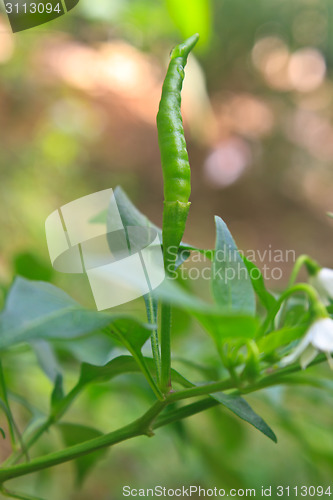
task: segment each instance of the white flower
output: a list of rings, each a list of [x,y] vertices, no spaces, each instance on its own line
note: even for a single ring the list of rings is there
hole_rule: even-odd
[[[318,292],[319,295],[322,301],[325,305],[330,305],[330,299],[333,300],[333,269],[325,268],[321,268],[315,275],[310,278],[310,282]]]
[[[299,343],[296,348],[292,353],[281,360],[281,365],[285,366],[294,362],[299,358],[302,369],[305,369],[312,360],[316,357],[318,353],[323,352],[326,354],[331,369],[333,369],[333,361],[330,354],[333,352],[333,320],[328,317],[318,319],[311,325],[303,339]]]

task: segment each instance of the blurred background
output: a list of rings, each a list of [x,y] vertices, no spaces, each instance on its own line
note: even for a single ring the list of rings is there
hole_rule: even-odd
[[[161,225],[163,190],[155,120],[169,53],[174,44],[198,31],[202,38],[188,64],[183,95],[183,115],[193,176],[192,203],[185,240],[196,246],[210,248],[214,246],[214,214],[225,218],[241,250],[295,250],[296,255],[306,253],[332,268],[332,222],[325,213],[333,209],[332,191],[333,185],[333,3],[329,0],[102,0],[82,0],[71,13],[46,25],[13,35],[4,12],[0,13],[0,188],[2,208],[0,212],[0,262],[1,302],[15,274],[55,282],[83,303],[86,299],[79,280],[51,272],[45,238],[44,221],[49,214],[63,204],[90,193],[120,184],[140,209],[155,223]],[[333,467],[333,440],[331,434],[332,401],[324,394],[303,388],[290,392],[280,389],[249,398],[279,434],[278,446],[216,408],[173,430],[160,430],[155,439],[137,439],[110,451],[78,493],[73,483],[71,464],[16,482],[19,488],[29,488],[50,500],[78,499],[111,500],[121,498],[121,486],[145,487],[160,484],[172,487],[193,483],[208,487],[260,487],[264,485],[329,484]],[[144,409],[147,396],[143,382],[136,390],[144,399],[137,402],[127,393],[134,379],[124,377],[115,385],[95,388],[85,394],[69,417],[108,430],[129,420]],[[10,380],[18,392],[29,394],[37,406],[46,405],[51,384],[34,367],[34,354],[25,351],[18,377],[12,363],[7,361]],[[190,327],[186,318],[180,316],[177,341],[193,360],[198,352],[211,361],[214,350],[196,326],[191,341],[184,339]],[[282,262],[283,276],[268,285],[277,290],[287,281],[292,262]],[[38,452],[50,450],[60,438],[53,432],[41,444]],[[73,373],[68,385],[75,380],[76,370],[67,359]],[[0,455],[5,457],[8,451],[1,443]]]

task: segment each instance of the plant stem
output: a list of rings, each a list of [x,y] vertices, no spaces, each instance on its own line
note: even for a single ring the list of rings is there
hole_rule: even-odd
[[[171,386],[171,305],[167,304],[162,304],[161,309],[161,389],[164,394],[170,392]]]
[[[80,392],[84,389],[85,385],[79,382],[74,387],[53,411],[49,417],[45,421],[31,436],[25,445],[24,450],[25,451],[19,450],[11,455],[8,459],[3,462],[2,466],[9,466],[17,463],[21,459],[25,452],[27,452],[51,426],[60,420],[60,419],[76,398]],[[156,385],[147,367],[145,362],[135,355],[135,358],[141,370],[145,375],[159,400],[164,402],[164,398]]]
[[[327,316],[327,312],[325,307],[320,301],[318,294],[314,288],[310,285],[305,283],[300,283],[288,289],[283,293],[281,295],[274,306],[270,311],[261,327],[260,328],[258,333],[258,337],[259,337],[265,334],[268,328],[273,321],[279,310],[284,301],[292,295],[296,293],[305,293],[308,297],[312,304],[313,308],[317,315]]]
[[[312,259],[308,255],[304,254],[297,258],[291,273],[289,280],[287,289],[291,288],[294,284],[303,265],[305,265],[307,269],[309,274],[314,275],[321,267]],[[282,306],[279,319],[279,325],[282,325],[285,317],[285,312],[287,304],[286,300]]]
[[[158,332],[156,327],[153,332],[151,336],[151,343],[152,353],[155,365],[157,385],[160,383],[161,371],[161,361],[160,356],[159,345]],[[157,324],[156,311],[154,305],[152,294],[149,293],[144,297],[146,306],[148,321],[151,324]]]
[[[216,401],[209,398],[189,405],[169,413],[155,422],[159,414],[169,402],[167,401],[162,402],[158,401],[141,417],[132,423],[115,431],[105,435],[45,456],[35,459],[28,463],[21,464],[6,468],[0,470],[0,483],[35,472],[63,463],[67,462],[79,457],[93,452],[103,448],[111,446],[137,436],[145,435],[149,436],[153,436],[153,430],[180,419],[188,417],[220,403]]]
[[[17,465],[0,470],[0,481],[1,483],[12,478],[18,477],[47,468],[72,460],[81,456],[111,445],[115,444],[130,438],[140,435],[141,433],[136,425],[131,424],[116,431],[86,442],[65,449],[33,460],[31,462]]]
[[[294,285],[294,284],[303,265],[305,265],[310,273],[311,274],[313,274],[320,269],[320,266],[312,259],[307,255],[303,254],[304,255],[301,255],[297,258],[290,276],[288,287],[289,288]]]
[[[0,484],[10,479],[48,468],[77,458],[103,448],[108,447],[134,437],[144,435],[149,436],[153,436],[153,430],[198,413],[220,404],[218,401],[211,398],[207,398],[182,407],[165,414],[159,415],[168,404],[187,398],[206,395],[232,388],[232,381],[225,380],[187,389],[171,394],[163,401],[158,401],[141,417],[130,424],[108,434],[42,457],[32,460],[31,462],[0,469]],[[285,382],[282,377],[300,370],[299,364],[281,369],[277,372],[262,378],[259,382],[254,385],[246,387],[241,390],[236,390],[233,394],[237,395],[254,392],[262,388]],[[313,365],[321,362],[323,357],[310,363]]]
[[[131,438],[142,435],[153,436],[152,425],[155,419],[167,404],[166,401],[157,401],[144,415],[132,423],[108,434],[102,436],[67,448],[58,452],[52,453],[42,457],[35,459],[28,463],[16,465],[6,468],[0,470],[0,484],[10,479],[45,469],[74,459],[106,447],[108,447]]]

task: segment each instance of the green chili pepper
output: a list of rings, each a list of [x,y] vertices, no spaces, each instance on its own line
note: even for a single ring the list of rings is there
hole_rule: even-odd
[[[162,94],[157,119],[158,135],[164,182],[164,204],[162,233],[163,243],[164,265],[167,273],[171,273],[174,269],[179,247],[184,231],[190,205],[189,198],[191,189],[190,180],[190,168],[185,139],[181,111],[181,91],[184,78],[184,69],[189,53],[198,41],[199,36],[196,34],[173,49],[168,69],[162,90]],[[164,393],[168,393],[171,388],[171,346],[170,342],[171,324],[171,305],[162,303],[161,312],[161,388]]]
[[[184,231],[190,205],[189,200],[191,188],[190,168],[184,133],[181,111],[181,91],[185,74],[184,69],[190,52],[198,41],[200,35],[196,34],[173,49],[168,69],[163,86],[161,99],[157,119],[158,135],[164,182],[163,242],[164,261],[166,270],[170,272],[174,269],[177,253]]]

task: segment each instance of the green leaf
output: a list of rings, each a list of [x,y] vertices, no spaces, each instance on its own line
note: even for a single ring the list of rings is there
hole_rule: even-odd
[[[138,364],[135,359],[131,356],[124,355],[115,358],[108,363],[104,366],[100,366],[92,365],[87,363],[83,363],[81,367],[81,372],[79,382],[79,384],[85,385],[92,382],[96,382],[100,383],[108,381],[120,374],[137,372],[140,370]]]
[[[281,329],[272,332],[266,336],[259,339],[257,343],[259,350],[263,353],[268,354],[274,351],[280,347],[289,344],[294,341],[302,337],[305,333],[308,328],[308,324],[303,324],[298,326],[292,327],[285,327]]]
[[[96,366],[85,363],[81,365],[81,373],[79,381],[79,385],[85,385],[93,382],[98,383],[108,382],[115,377],[122,374],[135,373],[140,372],[140,367],[134,357],[123,355],[113,359],[104,366]],[[173,381],[186,387],[190,387],[193,385],[175,370],[172,370],[172,377]],[[154,373],[155,368],[154,359],[146,357],[144,359],[148,368]]]
[[[162,301],[176,306],[180,308],[194,313],[197,311],[204,313],[210,314],[215,314],[219,312],[216,306],[205,302],[199,298],[189,293],[174,280],[171,278],[164,281],[158,288],[154,290],[154,295]]]
[[[151,222],[145,215],[141,213],[131,201],[121,187],[117,186],[114,191],[114,194],[119,212],[124,226],[132,226],[147,227],[151,227],[155,229],[160,236],[162,233],[161,229]]]
[[[81,425],[69,423],[62,423],[58,425],[65,443],[68,447],[102,436],[103,433],[93,428]],[[78,485],[81,485],[90,470],[95,464],[100,459],[105,455],[106,451],[105,448],[81,457],[75,460],[76,472],[76,480]]]
[[[255,303],[255,296],[248,271],[239,253],[236,245],[229,231],[227,226],[221,218],[215,216],[216,230],[216,246],[212,268],[212,291],[216,302],[226,313],[239,313],[249,315],[255,315],[256,304]]]
[[[11,288],[4,309],[0,315],[0,350],[19,343],[40,339],[70,339],[81,337],[127,317],[123,315],[113,315],[85,309],[63,291],[48,283],[31,281],[21,278],[17,278]]]
[[[222,404],[239,417],[249,423],[260,431],[275,442],[277,442],[277,438],[272,430],[260,416],[256,414],[249,404],[242,397],[224,394],[223,392],[219,392],[210,394],[210,396],[217,401]],[[181,378],[177,381],[182,385],[187,388],[196,387],[200,384],[194,384],[185,379],[180,375]]]
[[[152,334],[153,325],[143,324],[134,319],[130,318],[120,319],[116,322],[111,325],[111,329],[110,334],[113,338],[121,343],[135,356],[141,355],[141,350],[146,341],[150,338],[151,332]]]
[[[5,431],[0,427],[0,434],[2,435],[3,439],[6,439]]]
[[[268,311],[274,307],[276,303],[276,300],[272,294],[268,292],[265,286],[264,279],[260,270],[256,265],[244,256],[243,259],[249,273],[252,285],[262,304],[266,309]]]
[[[156,365],[152,358],[143,357],[140,351],[139,356],[120,356],[112,360],[104,366],[98,366],[85,363],[81,364],[81,371],[79,380],[73,390],[56,406],[54,404],[53,408],[58,415],[63,415],[77,396],[84,388],[87,384],[94,383],[104,383],[111,380],[118,375],[143,372],[149,378],[151,374],[156,375]],[[193,387],[193,384],[172,368],[171,373],[173,382],[177,383],[185,387]]]
[[[183,289],[173,280],[166,280],[163,284],[154,291],[154,294],[161,300],[187,311],[198,320],[201,324],[213,337],[217,341],[230,338],[253,338],[259,323],[258,319],[252,315],[235,311],[227,311],[215,305],[209,304],[190,294]]]
[[[251,407],[243,398],[236,396],[227,395],[221,392],[219,393],[211,394],[211,397],[219,402],[225,406],[231,411],[239,417],[247,422],[256,428],[265,435],[275,442],[277,442],[276,435],[263,419],[258,415],[257,415]]]

